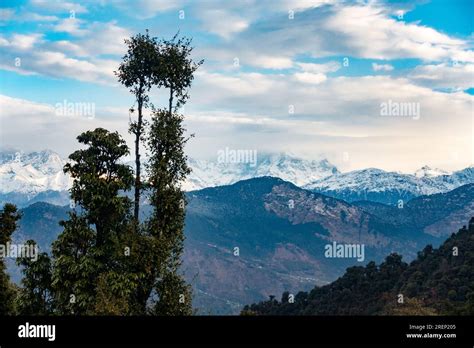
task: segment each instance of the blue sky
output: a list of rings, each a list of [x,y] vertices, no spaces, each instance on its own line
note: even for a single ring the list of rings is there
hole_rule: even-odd
[[[153,36],[169,38],[177,32],[193,38],[195,59],[206,59],[197,73],[190,99],[184,110],[188,130],[196,135],[187,150],[192,157],[213,159],[222,148],[251,149],[261,152],[288,151],[307,158],[327,158],[343,170],[371,167],[410,172],[426,164],[451,170],[463,168],[474,163],[473,133],[474,127],[472,108],[474,80],[473,23],[474,2],[465,0],[411,1],[373,1],[305,0],[167,1],[163,0],[111,1],[10,0],[0,3],[0,93],[1,145],[26,151],[49,148],[66,156],[77,147],[75,137],[82,131],[99,126],[119,131],[132,143],[127,132],[129,107],[135,102],[127,90],[118,84],[113,73],[125,51],[124,39],[148,28]],[[420,106],[421,117],[381,117],[381,106],[388,103],[413,103]],[[57,105],[65,102],[94,104],[94,118],[81,115],[58,116]],[[157,105],[164,104],[163,91],[153,89],[150,99]]]

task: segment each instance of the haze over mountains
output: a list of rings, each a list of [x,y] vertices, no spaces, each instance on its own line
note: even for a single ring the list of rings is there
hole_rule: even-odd
[[[277,177],[307,189],[350,202],[361,200],[366,200],[397,205],[399,200],[407,201],[421,195],[447,192],[463,185],[474,182],[474,168],[471,167],[451,173],[438,169],[434,169],[424,166],[413,174],[390,172],[372,168],[342,173],[326,159],[309,161],[287,154],[260,154],[256,163],[221,163],[214,161],[188,159],[193,171],[182,187],[187,191],[232,184],[245,179],[267,176]],[[49,149],[41,152],[24,153],[12,151],[0,152],[0,203],[11,202],[23,207],[38,201],[42,201],[60,205],[68,204],[69,200],[67,191],[72,181],[61,171],[66,161]]]

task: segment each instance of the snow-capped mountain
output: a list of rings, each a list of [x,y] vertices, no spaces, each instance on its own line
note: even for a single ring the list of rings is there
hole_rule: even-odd
[[[188,191],[217,186],[232,184],[241,180],[257,177],[268,176],[278,177],[291,182],[301,187],[313,181],[339,173],[336,167],[324,159],[319,161],[309,161],[286,154],[266,154],[257,157],[256,163],[221,163],[217,161],[210,161],[189,159],[189,164],[193,170],[191,174],[183,185],[183,189]],[[55,203],[68,204],[66,191],[70,188],[72,181],[62,170],[66,160],[61,158],[57,153],[49,150],[39,152],[25,153],[11,151],[7,152],[0,152],[0,203],[8,201],[21,205],[31,203],[38,194],[43,193],[42,198],[50,202],[50,198],[44,196],[44,192],[48,192],[48,196],[54,193]],[[58,192],[62,193],[61,201],[57,196]],[[128,163],[133,169],[134,163]]]
[[[419,178],[428,177],[436,177],[442,175],[449,175],[450,173],[444,170],[436,168],[432,168],[428,166],[423,166],[423,167],[417,170],[414,174],[415,176]]]
[[[474,167],[470,167],[450,174],[444,171],[430,168],[426,166],[416,171],[414,174],[403,174],[395,172],[388,172],[378,169],[371,168],[362,170],[358,170],[345,173],[341,173],[325,178],[317,180],[303,187],[311,190],[351,202],[361,200],[367,200],[391,204],[397,204],[399,200],[406,201],[412,198],[422,195],[427,195],[447,192],[466,184],[474,183]]]
[[[330,163],[325,159],[317,161],[315,160],[309,161],[287,154],[280,153],[278,154],[267,154],[258,156],[255,165],[251,163],[220,163],[217,161],[207,161],[190,159],[189,164],[192,169],[192,171],[183,187],[187,191],[236,183],[241,180],[258,177],[269,176],[277,177],[293,183],[298,186],[304,186],[316,180],[331,176],[339,173],[336,167]]]
[[[49,190],[54,191],[63,191],[68,189],[71,185],[71,181],[69,177],[63,173],[63,167],[66,162],[55,152],[48,150],[28,153],[16,152],[2,152],[0,156],[0,193],[9,193],[14,192],[34,195],[35,194]]]
[[[447,192],[465,184],[474,183],[474,166],[451,173],[438,169],[432,169],[426,166],[418,170],[413,174],[390,172],[372,168],[344,173],[340,173],[337,168],[325,159],[319,160],[305,160],[289,154],[260,154],[254,163],[232,163],[189,159],[189,164],[193,171],[183,185],[183,190],[190,191],[210,187],[232,184],[245,179],[267,176],[277,177],[301,187],[351,202],[361,200],[368,200],[396,205],[401,198],[405,202],[412,198],[422,195]],[[38,200],[62,205],[69,203],[68,191],[72,183],[70,177],[64,174],[62,169],[67,161],[51,150],[27,153],[9,151],[0,153],[0,203],[11,202],[23,207]]]

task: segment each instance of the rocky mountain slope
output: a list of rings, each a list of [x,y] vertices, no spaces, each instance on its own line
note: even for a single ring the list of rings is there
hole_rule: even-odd
[[[349,266],[365,264],[369,260],[381,261],[383,257],[393,251],[401,253],[407,261],[414,258],[417,252],[427,244],[439,245],[452,231],[452,225],[467,220],[474,204],[473,185],[466,185],[448,193],[419,197],[405,204],[403,209],[374,202],[359,202],[352,204],[303,189],[277,178],[264,177],[241,181],[236,184],[189,192],[185,231],[186,237],[183,271],[194,289],[194,304],[201,314],[213,313],[218,314],[236,313],[246,304],[264,300],[270,295],[277,295],[287,291],[294,293],[333,281]],[[19,231],[13,235],[15,240],[25,240],[31,238],[38,240],[42,249],[46,250],[60,231],[57,221],[65,218],[68,207],[59,207],[44,203],[37,203],[24,209]],[[360,263],[355,257],[329,258],[325,256],[325,248],[334,242],[342,244],[364,245],[364,260]]]

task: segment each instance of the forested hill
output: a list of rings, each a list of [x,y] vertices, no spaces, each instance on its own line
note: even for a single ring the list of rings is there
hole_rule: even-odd
[[[330,284],[315,288],[309,292],[300,292],[294,296],[286,291],[279,302],[272,296],[269,300],[245,307],[241,314],[248,315],[474,315],[474,217],[470,220],[468,227],[464,226],[457,233],[453,233],[438,249],[434,249],[429,245],[419,252],[417,258],[410,264],[405,263],[399,255],[391,254],[378,267],[373,261],[364,266],[349,267],[343,276]]]

